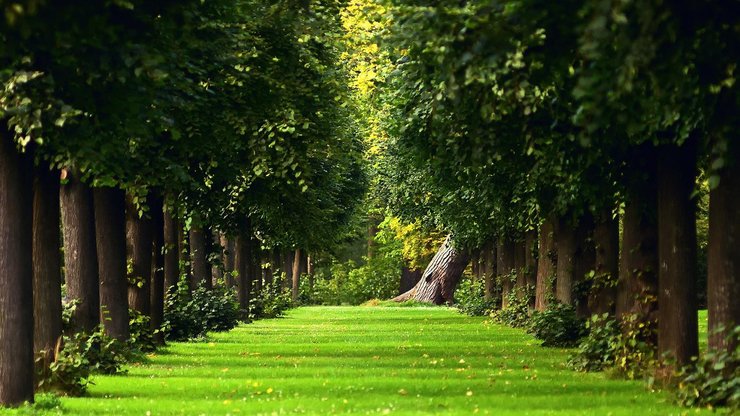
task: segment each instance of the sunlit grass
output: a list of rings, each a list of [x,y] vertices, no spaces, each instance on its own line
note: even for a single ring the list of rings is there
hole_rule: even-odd
[[[564,367],[569,350],[539,348],[537,341],[521,331],[487,323],[483,318],[471,318],[446,308],[309,307],[293,310],[284,318],[241,326],[228,333],[212,335],[207,343],[174,343],[151,358],[149,364],[132,366],[125,376],[97,376],[87,398],[62,398],[62,408],[65,414],[155,415],[170,414],[197,415],[266,415],[291,413],[318,414],[347,413],[370,414],[405,414],[580,415],[679,415],[688,411],[674,406],[666,393],[648,392],[641,381],[610,380],[603,374],[574,373]]]

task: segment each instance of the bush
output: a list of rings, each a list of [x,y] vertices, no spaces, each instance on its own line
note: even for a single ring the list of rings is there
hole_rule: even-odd
[[[455,298],[456,302],[455,307],[462,313],[471,316],[485,316],[490,314],[496,307],[499,303],[499,300],[493,299],[485,299],[485,281],[481,279],[476,281],[472,279],[465,279],[459,286],[455,293]]]
[[[161,329],[155,330],[157,331],[151,329],[151,318],[133,309],[129,309],[129,329],[130,333],[129,342],[132,348],[145,353],[155,351],[157,347],[154,337],[155,332],[159,331]]]
[[[95,373],[104,374],[114,374],[121,373],[123,365],[135,357],[129,350],[127,344],[109,337],[104,333],[101,325],[94,333],[77,333],[70,336],[63,336],[55,351],[40,351],[36,358],[37,378],[37,389],[41,391],[54,391],[72,395],[81,395],[85,393],[91,375]],[[48,362],[49,358],[54,361]]]
[[[531,320],[531,325],[529,331],[538,339],[542,341],[542,346],[565,347],[570,347],[575,346],[584,333],[584,324],[577,316],[574,306],[557,303],[553,303],[544,311],[537,311],[533,313]]]
[[[740,410],[740,326],[736,326],[733,331],[728,337],[728,342],[736,346],[733,352],[708,350],[704,356],[680,370],[678,375],[679,381],[678,388],[676,393],[679,403],[684,406],[694,406],[709,407],[726,406],[736,410]]]
[[[617,320],[607,314],[601,315],[593,315],[586,323],[588,334],[581,342],[576,353],[569,357],[568,366],[577,371],[584,371],[588,372],[601,371],[605,368],[613,366],[616,360],[617,347],[621,338],[621,331]]]
[[[515,328],[523,328],[528,326],[530,321],[528,296],[519,295],[520,291],[513,290],[507,295],[508,303],[507,307],[495,311],[491,313],[491,317],[494,322],[509,326]]]
[[[187,282],[181,281],[175,290],[167,294],[165,301],[164,321],[163,328],[168,340],[183,341],[203,337],[210,331],[226,331],[232,329],[238,324],[240,312],[235,292],[230,288],[218,286],[210,290],[200,286],[193,291],[192,295],[188,293]]]
[[[293,307],[290,290],[282,288],[279,279],[274,281],[269,285],[264,286],[260,292],[254,291],[250,301],[250,319],[255,320],[269,318],[275,318],[283,315],[283,312]]]

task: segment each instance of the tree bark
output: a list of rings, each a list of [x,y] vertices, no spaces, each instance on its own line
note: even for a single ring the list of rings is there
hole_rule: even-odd
[[[515,270],[515,247],[513,241],[507,238],[500,238],[497,247],[497,266],[498,278],[501,282],[501,309],[509,307],[509,294],[513,286],[512,279],[512,274]]]
[[[44,350],[50,353],[54,350],[58,339],[62,335],[61,268],[60,234],[59,171],[51,170],[47,162],[36,167],[33,189],[33,284],[34,326],[34,351],[38,352]]]
[[[726,343],[727,333],[740,323],[740,146],[731,142],[726,156],[727,166],[721,171],[719,185],[710,194],[709,231],[708,275],[709,347],[716,350],[725,350],[731,353],[737,346],[732,343]]]
[[[179,280],[179,260],[178,249],[179,245],[178,240],[178,223],[167,208],[164,211],[164,246],[165,250],[164,255],[164,286],[166,293],[176,287]]]
[[[190,261],[188,237],[184,229],[182,222],[178,220],[177,223],[177,237],[178,269],[178,282],[179,280],[179,276],[184,276],[185,281],[187,284],[187,291],[192,292],[191,282],[192,284],[192,275],[190,267]]]
[[[210,282],[208,270],[206,243],[205,231],[200,226],[192,226],[190,233],[190,251],[191,273],[191,290],[193,290],[200,285],[210,289]]]
[[[164,343],[164,334],[156,330],[160,329],[163,323],[165,290],[164,277],[164,222],[163,201],[161,197],[157,195],[151,196],[150,209],[153,234],[152,257],[151,280],[150,305],[151,316],[150,323],[150,328],[155,331],[154,336],[155,341],[162,346]]]
[[[535,307],[535,297],[534,290],[536,289],[537,273],[537,259],[536,255],[537,245],[537,232],[534,230],[529,230],[525,235],[524,271],[525,275],[524,281],[527,289],[526,293],[529,298],[530,309]]]
[[[299,297],[300,284],[301,266],[301,262],[302,256],[301,251],[298,247],[295,252],[293,264],[292,285],[291,295],[293,302],[297,302]]]
[[[225,235],[221,235],[221,243],[224,248],[224,252],[223,259],[224,265],[225,283],[227,287],[233,287],[235,284],[233,273],[235,269],[235,244],[233,239]]]
[[[527,282],[526,273],[526,241],[516,241],[514,244],[514,267],[516,275],[516,279],[514,285],[514,292],[517,298],[521,299],[525,296]]]
[[[397,302],[412,300],[437,304],[454,304],[454,292],[462,278],[462,274],[469,262],[469,254],[452,246],[450,236],[448,236],[427,267],[418,283],[410,290],[393,299]]]
[[[62,217],[64,244],[64,260],[65,280],[68,299],[80,301],[72,318],[72,325],[78,331],[92,332],[100,322],[98,265],[97,260],[93,200],[91,189],[78,178],[76,173],[66,171],[68,182],[60,188],[60,202]]]
[[[605,313],[614,316],[616,308],[616,286],[619,269],[619,222],[612,217],[611,212],[605,211],[599,217],[594,230],[595,256],[595,284],[591,289],[589,299],[589,305],[591,312],[600,315]]]
[[[99,287],[101,320],[106,334],[123,342],[129,338],[129,323],[127,293],[126,235],[125,194],[123,190],[109,187],[93,188],[93,194],[95,209],[95,226],[96,242],[99,276]]]
[[[552,295],[554,290],[553,283],[556,276],[557,264],[557,252],[555,230],[556,220],[550,216],[541,225],[539,234],[538,263],[536,278],[535,301],[535,310],[542,311],[547,308],[549,299]]]
[[[286,289],[290,288],[292,284],[294,254],[295,252],[289,251],[282,251],[282,267],[283,277],[282,288]]]
[[[34,338],[33,305],[33,259],[32,255],[33,215],[33,175],[30,155],[22,155],[18,152],[9,132],[1,125],[0,136],[0,405],[9,406],[19,405],[26,401],[32,402],[34,397],[34,362],[33,358]]]
[[[273,275],[273,279],[277,280],[278,287],[281,287],[283,283],[282,274],[281,276],[282,271],[281,266],[282,268],[281,254],[279,249],[276,247],[272,249],[272,255],[270,263],[271,263],[271,267]]]
[[[250,259],[252,255],[252,247],[251,228],[246,220],[240,228],[236,241],[235,269],[237,273],[236,282],[238,299],[242,315],[244,319],[248,319],[249,315],[251,284],[250,275]]]
[[[570,305],[574,304],[573,287],[576,281],[575,275],[576,271],[574,262],[577,248],[577,236],[576,227],[567,220],[561,220],[558,227],[557,240],[557,270],[556,274],[557,278],[555,292],[556,299],[563,304]]]
[[[676,360],[678,366],[688,364],[692,356],[698,355],[698,336],[696,282],[697,259],[696,222],[696,202],[691,196],[696,181],[696,152],[694,144],[690,142],[680,147],[667,145],[659,150],[658,179],[659,292],[658,347],[660,354],[667,354]]]
[[[574,258],[574,280],[573,284],[574,292],[574,298],[577,314],[580,318],[587,318],[591,316],[591,312],[589,308],[589,294],[592,281],[586,279],[586,275],[595,270],[596,255],[593,237],[595,224],[594,219],[592,214],[586,213],[579,219],[576,231],[576,252]]]
[[[132,267],[132,273],[129,277],[128,298],[129,307],[145,315],[150,316],[151,283],[152,247],[153,236],[151,219],[145,217],[140,217],[137,208],[131,198],[127,198],[126,220],[127,250]]]
[[[493,298],[495,291],[496,259],[496,254],[495,245],[491,240],[484,245],[484,263],[485,267],[484,274],[484,296],[486,300],[490,300]]]
[[[311,292],[313,293],[314,285],[315,282],[313,257],[309,255],[308,255],[306,259],[306,273],[308,277],[309,281],[309,287]]]
[[[212,242],[213,252],[217,255],[216,257],[220,260],[212,262],[211,267],[211,274],[213,277],[214,282],[223,282],[224,278],[224,265],[223,260],[224,258],[225,246],[221,244],[221,238],[220,233],[216,232],[212,232]]]

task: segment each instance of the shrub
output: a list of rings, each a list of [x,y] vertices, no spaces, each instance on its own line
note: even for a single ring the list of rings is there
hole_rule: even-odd
[[[81,395],[86,391],[90,375],[95,373],[106,374],[114,374],[121,373],[123,365],[135,357],[129,350],[127,344],[112,338],[104,334],[102,326],[92,333],[78,333],[68,336],[63,336],[54,351],[40,351],[36,358],[37,378],[37,388],[41,391],[55,391],[73,395]],[[54,361],[48,362],[49,358]]]
[[[518,294],[522,292],[513,289],[507,296],[508,304],[505,308],[497,310],[491,313],[491,317],[494,322],[506,325],[515,328],[523,328],[528,326],[530,321],[528,296]]]
[[[558,303],[553,303],[544,311],[533,313],[531,320],[530,332],[538,339],[542,341],[542,346],[569,347],[576,345],[579,339],[583,336],[584,330],[584,325],[581,320],[577,317],[575,307]]]
[[[163,328],[168,340],[188,340],[203,337],[210,331],[226,331],[232,329],[238,324],[240,312],[235,292],[230,288],[218,286],[210,290],[200,286],[193,291],[192,295],[188,293],[187,282],[181,281],[175,290],[167,294],[165,301],[164,321]]]
[[[733,352],[711,350],[707,351],[701,358],[680,370],[678,375],[679,381],[678,388],[676,393],[679,403],[684,406],[696,406],[709,407],[726,406],[736,410],[740,410],[740,326],[736,326],[728,338],[729,343],[736,346]]]
[[[250,319],[255,320],[269,318],[274,318],[282,316],[283,312],[293,307],[290,290],[282,288],[281,284],[279,280],[275,280],[269,285],[264,286],[260,292],[254,291],[250,303]]]
[[[159,331],[159,328],[156,331],[151,329],[151,318],[133,309],[129,309],[129,329],[130,333],[129,342],[132,348],[145,353],[155,351],[157,347],[154,337],[155,332]]]
[[[568,366],[577,371],[584,371],[588,372],[597,371],[602,371],[604,368],[613,366],[616,360],[617,347],[621,338],[621,331],[617,320],[605,313],[602,315],[593,315],[586,323],[586,327],[588,334],[581,342],[576,353],[569,357]]]
[[[493,299],[485,299],[485,281],[481,280],[465,279],[459,286],[455,293],[455,298],[456,302],[455,307],[462,313],[471,316],[485,316],[491,314],[500,301]]]

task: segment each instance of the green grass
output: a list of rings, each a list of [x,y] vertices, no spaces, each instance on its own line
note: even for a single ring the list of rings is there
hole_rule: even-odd
[[[564,368],[569,350],[544,348],[522,331],[488,323],[482,318],[466,317],[449,308],[337,307],[307,307],[290,311],[285,318],[263,321],[239,327],[228,333],[212,335],[208,343],[175,343],[151,358],[148,364],[132,366],[125,376],[97,376],[87,398],[61,398],[64,414],[157,415],[172,414],[195,415],[273,415],[295,413],[323,415],[332,413],[393,414],[592,415],[672,415],[695,413],[674,406],[666,393],[648,392],[641,381],[610,380],[605,375],[576,373]],[[26,408],[12,412],[31,413],[34,409]],[[40,410],[36,414],[56,412]]]

